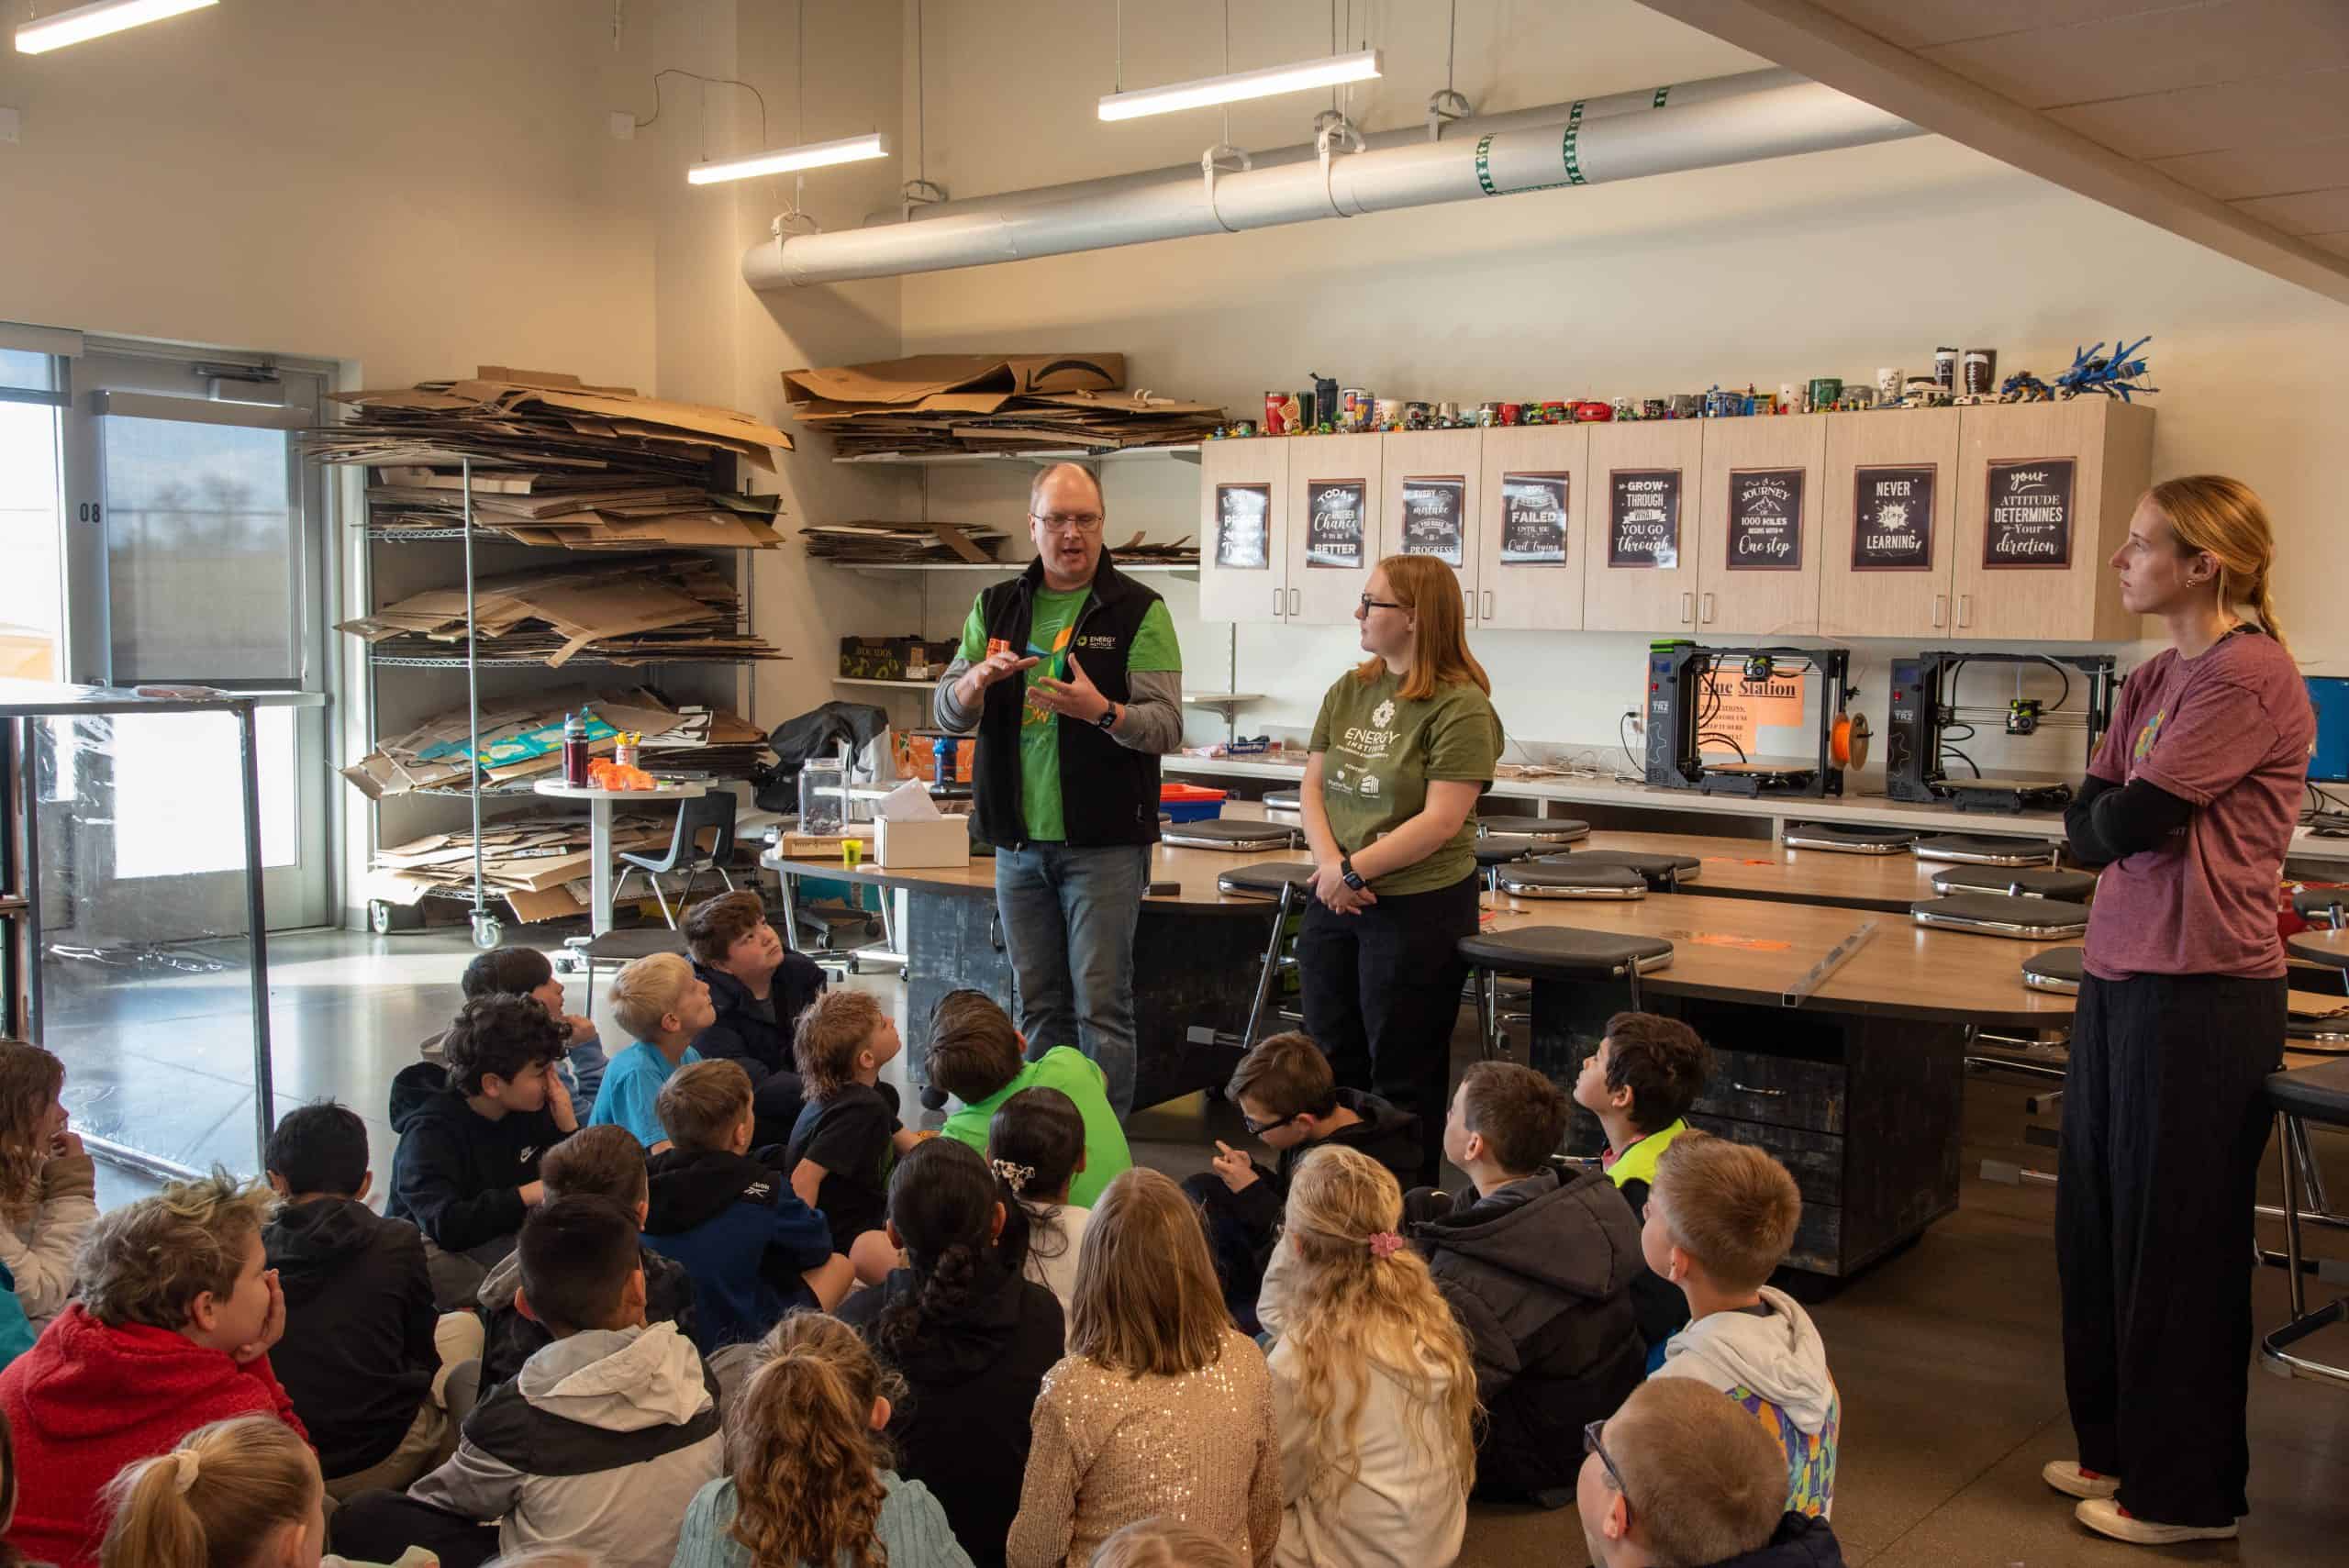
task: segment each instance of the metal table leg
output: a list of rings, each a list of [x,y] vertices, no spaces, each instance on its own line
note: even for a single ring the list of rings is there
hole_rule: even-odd
[[[613,926],[612,826],[614,806],[609,799],[600,794],[590,801],[591,836],[591,933],[597,936],[609,932]]]

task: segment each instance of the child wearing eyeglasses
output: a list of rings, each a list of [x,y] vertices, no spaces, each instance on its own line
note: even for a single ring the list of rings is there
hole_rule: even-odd
[[[1306,1154],[1326,1143],[1354,1148],[1389,1170],[1407,1186],[1415,1181],[1420,1159],[1419,1118],[1371,1092],[1337,1087],[1328,1057],[1309,1036],[1293,1031],[1268,1037],[1244,1056],[1227,1084],[1227,1096],[1240,1110],[1250,1133],[1279,1156],[1274,1170],[1219,1140],[1212,1170],[1188,1177],[1183,1189],[1203,1211],[1227,1305],[1236,1321],[1250,1333],[1256,1330],[1255,1299],[1279,1231],[1290,1180]]]

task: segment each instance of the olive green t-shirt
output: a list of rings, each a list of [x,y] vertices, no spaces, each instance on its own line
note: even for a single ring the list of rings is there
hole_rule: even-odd
[[[1430,781],[1490,783],[1501,748],[1500,724],[1486,694],[1470,683],[1444,685],[1428,700],[1405,701],[1397,696],[1401,681],[1386,671],[1365,684],[1349,671],[1328,690],[1312,731],[1308,750],[1323,754],[1324,810],[1341,850],[1351,856],[1422,811]],[[1371,889],[1380,895],[1413,894],[1450,886],[1475,872],[1473,811],[1449,842],[1422,861],[1372,879]]]

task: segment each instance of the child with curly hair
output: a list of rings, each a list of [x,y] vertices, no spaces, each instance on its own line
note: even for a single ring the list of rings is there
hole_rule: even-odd
[[[1476,1381],[1468,1342],[1420,1256],[1402,1240],[1402,1193],[1392,1172],[1358,1150],[1332,1144],[1308,1153],[1288,1185],[1284,1235],[1258,1304],[1265,1328],[1280,1336],[1268,1359],[1281,1442],[1284,1507],[1276,1562],[1284,1568],[1437,1568],[1454,1561],[1462,1542],[1475,1461]]]
[[[904,1390],[852,1329],[820,1313],[797,1313],[777,1325],[759,1345],[760,1361],[726,1418],[728,1473],[700,1489],[686,1510],[673,1568],[972,1568],[937,1498],[919,1482],[892,1471],[889,1446],[882,1435]]]
[[[60,1098],[65,1074],[60,1059],[37,1045],[0,1041],[0,1265],[10,1278],[31,1335],[36,1336],[64,1307],[73,1284],[75,1252],[96,1217],[94,1164],[72,1130]]]

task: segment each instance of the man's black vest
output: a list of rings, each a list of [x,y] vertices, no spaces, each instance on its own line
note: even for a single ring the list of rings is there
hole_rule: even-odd
[[[1159,756],[1126,748],[1095,725],[1066,717],[1056,720],[1065,842],[1074,847],[1152,843],[1159,838],[1160,766]],[[999,848],[1019,848],[1029,841],[1021,798],[1021,723],[1027,673],[996,682],[984,695],[974,769],[974,817],[978,836]],[[1161,600],[1156,593],[1118,572],[1105,550],[1068,646],[1103,696],[1122,705],[1130,699],[1127,661],[1145,614]],[[982,618],[989,639],[1000,639],[1023,654],[1028,648],[1035,595],[1043,584],[1041,563],[1033,562],[1021,576],[986,589],[981,596]]]

